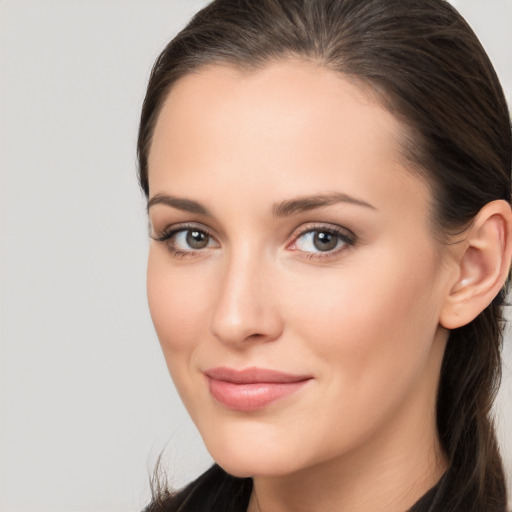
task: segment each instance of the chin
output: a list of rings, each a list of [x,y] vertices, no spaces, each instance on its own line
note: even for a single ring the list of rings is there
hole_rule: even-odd
[[[239,458],[221,457],[214,459],[218,465],[222,467],[226,472],[233,476],[241,478],[252,477],[276,477],[285,476],[295,472],[299,469],[295,465],[287,464],[284,460],[277,461],[272,457],[258,456],[256,455],[250,459],[248,458]]]
[[[294,449],[260,439],[259,442],[251,442],[246,439],[233,437],[226,444],[215,442],[213,446],[209,446],[207,441],[206,446],[215,462],[231,475],[242,478],[249,477],[275,477],[288,475],[299,470],[305,462],[301,460],[299,445]]]

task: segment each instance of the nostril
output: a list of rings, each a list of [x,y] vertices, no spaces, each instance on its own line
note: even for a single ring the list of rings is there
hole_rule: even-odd
[[[239,310],[236,315],[230,314],[227,309],[217,308],[214,312],[211,324],[211,332],[217,339],[223,343],[233,345],[239,344],[244,346],[249,342],[253,342],[270,341],[278,338],[282,330],[282,324],[275,308],[263,308],[253,304],[250,309],[246,308],[243,313]]]

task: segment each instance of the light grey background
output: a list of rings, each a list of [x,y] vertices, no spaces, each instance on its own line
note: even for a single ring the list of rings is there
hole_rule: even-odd
[[[148,314],[145,295],[146,219],[135,177],[135,141],[139,112],[150,67],[164,44],[205,1],[197,0],[0,0],[0,253],[1,257],[0,420],[0,512],[124,512],[140,510],[148,498],[148,476],[159,453],[165,448],[173,482],[179,486],[207,467],[210,461],[171,384]],[[457,6],[474,26],[491,55],[512,99],[512,0],[458,0]],[[512,470],[512,341],[507,339],[506,376],[500,397],[499,422],[508,468]]]

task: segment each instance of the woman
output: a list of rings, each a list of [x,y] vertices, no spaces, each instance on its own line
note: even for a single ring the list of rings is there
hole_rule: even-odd
[[[151,239],[148,267],[148,299],[153,320],[173,380],[216,465],[179,493],[160,491],[148,510],[277,512],[282,511],[506,511],[506,485],[489,410],[500,377],[501,313],[511,256],[512,215],[510,206],[511,128],[506,103],[494,70],[472,30],[444,0],[216,0],[203,9],[161,54],[153,69],[142,113],[138,147],[141,185],[148,199]]]

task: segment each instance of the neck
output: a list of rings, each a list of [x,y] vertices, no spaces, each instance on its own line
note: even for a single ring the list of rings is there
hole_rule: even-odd
[[[254,485],[248,512],[318,512],[328,510],[339,512],[366,512],[370,510],[378,510],[382,512],[401,512],[407,510],[440,479],[447,467],[447,463],[438,446],[410,447],[408,451],[399,456],[395,455],[368,453],[365,462],[359,453],[357,457],[343,456],[343,463],[335,459],[329,463],[316,466],[292,475],[274,478],[268,477],[254,478]]]

